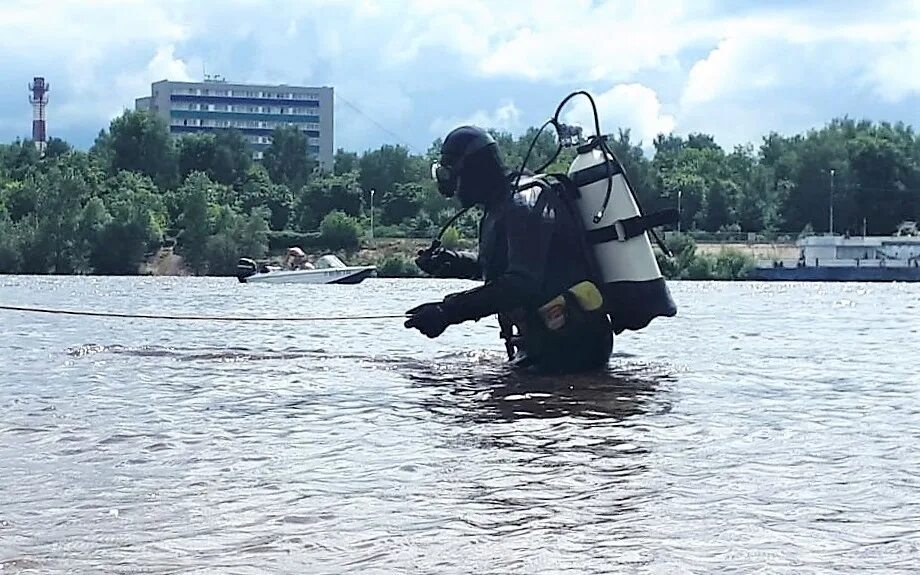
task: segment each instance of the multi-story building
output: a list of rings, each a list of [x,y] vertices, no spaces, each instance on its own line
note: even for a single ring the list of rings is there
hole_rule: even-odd
[[[255,158],[260,158],[271,141],[271,135],[276,126],[295,125],[307,135],[309,150],[324,169],[331,169],[333,162],[333,87],[303,87],[283,85],[257,85],[228,83],[222,79],[208,79],[204,82],[176,82],[165,80],[151,84],[151,96],[136,99],[136,109],[152,111],[165,119],[173,135],[214,131],[220,129],[235,128],[243,134],[252,147]]]

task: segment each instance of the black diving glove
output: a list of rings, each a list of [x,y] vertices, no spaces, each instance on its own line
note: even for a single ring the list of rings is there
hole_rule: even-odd
[[[479,277],[479,265],[471,255],[466,255],[439,247],[433,250],[429,249],[419,251],[415,262],[421,271],[433,277],[465,279],[473,279]]]
[[[416,307],[406,312],[410,317],[403,325],[407,328],[415,328],[425,335],[430,338],[435,338],[442,334],[448,326],[452,323],[447,313],[441,303],[427,303]]]

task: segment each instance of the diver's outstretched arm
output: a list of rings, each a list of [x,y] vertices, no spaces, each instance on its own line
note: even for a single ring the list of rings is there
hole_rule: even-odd
[[[468,252],[449,250],[442,248],[420,251],[415,261],[417,266],[425,273],[437,278],[466,279],[482,279],[482,271],[476,254]]]
[[[506,215],[508,266],[504,274],[487,284],[466,291],[448,295],[441,304],[452,324],[470,320],[475,320],[502,312],[507,312],[523,306],[536,306],[544,302],[539,301],[547,270],[546,261],[548,248],[556,223],[541,213],[534,213],[529,205],[515,204]]]

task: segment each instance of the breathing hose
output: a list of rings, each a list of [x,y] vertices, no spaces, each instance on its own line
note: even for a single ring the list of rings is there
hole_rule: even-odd
[[[595,134],[589,138],[585,145],[577,149],[586,151],[596,147],[602,152],[607,176],[607,187],[604,200],[600,208],[593,217],[595,225],[601,221],[608,207],[612,195],[614,163],[620,165],[620,171],[627,184],[627,189],[640,212],[644,212],[625,171],[608,144],[607,139],[601,132],[598,110],[594,99],[588,91],[580,90],[569,94],[558,105],[553,116],[540,127],[530,144],[517,173],[512,193],[519,189],[521,177],[526,170],[526,166],[539,138],[548,126],[553,126],[556,132],[558,141],[556,150],[546,162],[536,169],[535,173],[541,173],[558,158],[563,148],[563,133],[568,134],[572,129],[558,120],[567,103],[581,95],[588,99],[592,112]],[[427,251],[431,252],[440,247],[442,236],[453,223],[471,208],[467,207],[457,213],[443,226]],[[654,229],[648,229],[650,233],[663,253],[668,256],[673,255]]]

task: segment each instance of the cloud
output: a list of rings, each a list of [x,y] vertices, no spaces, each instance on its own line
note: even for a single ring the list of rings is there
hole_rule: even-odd
[[[465,125],[473,125],[488,129],[495,129],[501,131],[514,132],[522,128],[521,119],[521,111],[510,99],[506,99],[491,112],[479,110],[468,116],[459,118],[435,118],[430,127],[430,131],[438,136],[442,136],[458,126]]]
[[[127,93],[141,83],[125,81],[132,76],[141,77],[149,65],[166,63],[165,58],[171,58],[170,47],[187,39],[186,27],[169,13],[166,6],[155,2],[139,2],[125,3],[108,0],[85,2],[66,0],[55,3],[53,9],[44,9],[38,4],[25,0],[4,0],[0,7],[0,51],[5,55],[0,70],[5,85],[44,75],[51,84],[49,115],[49,131],[79,127],[94,133],[108,123],[108,119],[123,108],[133,105],[133,98],[143,93]],[[167,67],[160,71],[173,72],[175,67]]]
[[[634,142],[641,141],[645,149],[651,149],[655,137],[660,133],[671,133],[677,124],[673,116],[662,112],[662,106],[655,91],[641,84],[619,84],[611,89],[593,97],[597,106],[602,132],[611,133],[617,128],[629,129]],[[594,132],[593,114],[587,98],[579,97],[563,115],[565,122],[580,125],[583,129],[586,136]]]
[[[0,90],[0,141],[27,132],[30,116],[24,85],[35,75],[44,75],[52,84],[49,131],[65,132],[84,144],[118,112],[149,91],[149,82],[160,79],[198,79],[203,67],[232,81],[332,85],[341,99],[336,108],[336,145],[357,150],[408,139],[416,149],[426,150],[428,138],[454,124],[470,120],[515,132],[542,123],[560,95],[576,89],[590,89],[603,104],[603,125],[607,131],[628,127],[647,144],[657,131],[672,129],[710,131],[721,141],[752,140],[771,129],[790,130],[822,122],[839,113],[920,121],[920,1],[893,0],[868,3],[822,0],[806,3],[698,0],[567,0],[359,0],[60,0],[50,11],[30,0],[1,0],[0,9],[0,80],[14,89]]]
[[[877,94],[887,102],[899,102],[912,96],[920,95],[920,19],[912,30],[911,35],[886,48],[877,58],[867,71],[863,78],[864,82],[874,86]]]
[[[561,83],[576,81],[618,81],[627,79],[637,72],[667,65],[686,47],[695,44],[705,33],[704,29],[690,24],[703,13],[708,2],[686,2],[678,0],[599,2],[588,0],[572,0],[565,2],[538,0],[527,10],[519,3],[505,2],[492,27],[479,31],[490,38],[488,49],[478,54],[477,71],[488,76],[506,76]]]
[[[868,88],[880,96],[893,100],[901,99],[920,87],[920,11],[914,14],[905,14],[903,19],[890,16],[867,21],[825,24],[820,21],[807,21],[802,14],[786,14],[757,19],[746,18],[735,21],[730,31],[706,57],[696,62],[690,70],[681,101],[681,106],[690,107],[721,99],[730,99],[740,95],[755,94],[777,86],[785,86],[791,91],[806,91],[815,84],[838,85],[856,79],[857,87]]]

